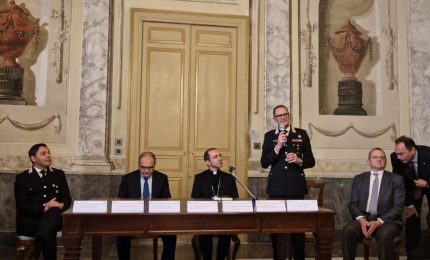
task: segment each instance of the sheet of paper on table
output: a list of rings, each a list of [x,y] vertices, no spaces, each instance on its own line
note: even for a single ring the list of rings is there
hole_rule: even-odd
[[[256,212],[286,212],[285,200],[256,200],[256,204],[255,206]]]
[[[151,213],[179,213],[180,211],[180,201],[176,200],[172,200],[160,201],[154,200],[156,201],[149,201],[149,205],[148,212]]]
[[[144,201],[142,200],[113,200],[112,203],[111,212],[114,213],[143,213],[144,211]]]
[[[107,211],[107,201],[105,200],[75,200],[73,206],[73,210],[71,210],[75,213],[106,213]]]
[[[194,213],[218,213],[218,202],[216,201],[187,201],[187,212]]]
[[[313,212],[318,211],[318,205],[317,200],[287,200],[286,202],[287,208],[287,212]]]
[[[222,201],[222,211],[225,212],[253,212],[253,208],[252,201],[250,200],[237,200],[233,201]]]

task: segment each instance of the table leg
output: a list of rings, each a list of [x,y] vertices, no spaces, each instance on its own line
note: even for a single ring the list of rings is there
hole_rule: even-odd
[[[102,237],[100,236],[93,236],[92,239],[92,259],[95,260],[100,260],[101,258],[102,239]]]
[[[315,237],[316,239],[315,244],[316,260],[330,260],[332,256],[332,242],[334,235],[333,233],[316,233]]]
[[[80,255],[81,247],[81,241],[83,237],[79,235],[64,235],[63,233],[62,241],[63,239],[64,248],[65,250],[63,259],[68,260],[72,260],[79,259]]]

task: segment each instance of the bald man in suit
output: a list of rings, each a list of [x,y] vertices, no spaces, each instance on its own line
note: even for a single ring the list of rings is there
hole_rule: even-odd
[[[167,175],[164,174],[155,170],[156,158],[152,152],[143,152],[139,158],[139,170],[134,171],[123,176],[120,185],[118,197],[121,198],[149,199],[154,198],[171,198]],[[164,235],[166,236],[161,236],[163,244],[162,260],[171,260],[175,259],[176,237],[175,235]],[[121,260],[126,259],[130,259],[131,236],[121,236],[117,238],[117,248],[118,258]],[[147,191],[145,191],[145,182],[148,182]]]
[[[368,159],[371,170],[360,174],[354,177],[348,208],[353,219],[344,226],[342,234],[342,241],[343,259],[348,260],[355,259],[357,244],[363,238],[369,239],[374,238],[378,241],[378,253],[379,259],[386,260],[390,260],[395,259],[395,248],[393,239],[399,235],[403,226],[402,215],[405,196],[405,187],[403,179],[400,175],[385,171],[386,161],[386,157],[384,151],[380,148],[374,148],[369,152]]]

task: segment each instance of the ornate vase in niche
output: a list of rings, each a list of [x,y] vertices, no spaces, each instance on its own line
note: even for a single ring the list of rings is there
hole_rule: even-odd
[[[362,108],[362,83],[354,76],[358,71],[363,60],[367,54],[368,49],[371,42],[369,37],[366,39],[362,37],[362,33],[355,28],[350,22],[335,32],[335,36],[328,38],[328,43],[332,54],[339,66],[340,71],[344,74],[343,78],[338,82],[338,106],[334,111],[334,115],[367,115],[366,110]]]
[[[26,100],[22,97],[23,91],[23,83],[24,69],[16,62],[16,58],[22,55],[27,45],[39,31],[39,19],[34,19],[30,13],[14,3],[16,1],[10,1],[8,6],[0,10],[0,54],[3,58],[3,62],[0,66],[0,104],[26,104]]]

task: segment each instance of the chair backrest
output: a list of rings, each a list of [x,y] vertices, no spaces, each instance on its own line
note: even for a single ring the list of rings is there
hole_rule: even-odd
[[[319,207],[323,207],[324,199],[324,193],[325,183],[323,182],[317,182],[313,180],[307,180],[307,185],[308,191],[311,191],[311,189],[317,189],[318,191],[318,199],[317,197],[318,205]]]

